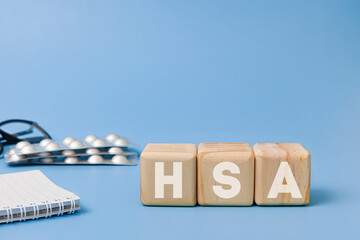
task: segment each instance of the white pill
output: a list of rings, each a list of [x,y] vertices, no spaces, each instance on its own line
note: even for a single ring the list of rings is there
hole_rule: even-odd
[[[119,136],[115,134],[109,134],[106,138],[106,140],[112,143],[116,140],[119,139]]]
[[[90,148],[86,150],[86,153],[90,155],[94,155],[99,153],[101,151],[99,149],[95,148]]]
[[[43,163],[53,163],[54,161],[54,159],[52,158],[41,158],[39,161]]]
[[[78,163],[78,158],[76,157],[68,157],[65,159],[65,163],[70,164],[74,164]]]
[[[99,164],[103,162],[103,158],[101,156],[97,155],[92,155],[94,156],[90,156],[88,160],[89,163],[94,164]]]
[[[10,157],[11,161],[17,161],[22,159],[22,157],[16,154],[15,154]]]
[[[49,144],[53,142],[51,139],[45,139],[40,142],[40,146],[45,147]]]
[[[81,148],[84,147],[83,143],[79,141],[75,140],[76,141],[71,142],[69,146],[70,148],[75,149]]]
[[[21,153],[26,154],[30,154],[35,152],[36,151],[35,147],[31,145],[28,145],[21,148]]]
[[[128,142],[123,139],[118,139],[113,143],[117,146],[127,146],[128,144]]]
[[[60,146],[56,143],[52,143],[48,144],[45,148],[47,151],[55,151],[60,149]]]
[[[65,150],[61,152],[63,153],[62,154],[66,156],[73,155],[76,153],[74,150]]]
[[[123,153],[123,150],[121,148],[117,147],[113,147],[111,148],[107,151],[111,154],[115,154],[114,155]]]
[[[15,146],[15,148],[20,149],[28,145],[30,145],[30,143],[26,141],[20,141],[22,142],[18,142]]]
[[[13,149],[10,149],[8,152],[9,155],[12,155],[16,153],[17,152]]]
[[[92,144],[97,138],[98,140],[98,137],[94,135],[89,135],[85,138],[85,142],[89,143],[87,144]]]
[[[116,164],[127,164],[129,162],[127,158],[125,156],[121,155],[115,155],[112,159],[111,161]]]
[[[92,144],[92,146],[97,147],[102,147],[106,146],[106,144],[104,140],[100,139],[96,139]]]
[[[67,137],[63,139],[62,143],[68,146],[71,142],[75,141],[75,138],[71,137]]]
[[[42,152],[38,154],[40,155],[38,156],[45,157],[49,156],[52,154],[49,152]]]

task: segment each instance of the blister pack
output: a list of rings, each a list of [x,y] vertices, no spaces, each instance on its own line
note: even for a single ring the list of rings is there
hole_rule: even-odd
[[[53,165],[76,164],[82,165],[87,164],[123,165],[137,165],[137,153],[135,150],[135,146],[126,139],[115,134],[110,134],[104,138],[100,138],[94,135],[90,135],[85,138],[84,141],[80,141],[72,137],[68,137],[59,142],[55,142],[50,139],[44,139],[38,144],[31,144],[25,141],[19,142],[4,155],[5,161],[10,165],[18,165],[41,164]]]

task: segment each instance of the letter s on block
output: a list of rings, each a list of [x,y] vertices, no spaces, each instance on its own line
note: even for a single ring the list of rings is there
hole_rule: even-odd
[[[216,195],[221,198],[225,199],[229,199],[234,197],[239,194],[241,187],[240,181],[236,178],[232,176],[229,176],[223,175],[223,171],[226,170],[230,171],[233,174],[240,174],[240,170],[239,168],[235,163],[231,162],[221,162],[214,167],[213,172],[213,176],[215,180],[216,181],[221,184],[226,184],[231,186],[231,188],[229,189],[225,189],[221,186],[213,186],[213,190]]]

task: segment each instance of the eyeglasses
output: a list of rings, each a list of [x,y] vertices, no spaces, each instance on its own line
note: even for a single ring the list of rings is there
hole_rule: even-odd
[[[47,138],[51,140],[51,136],[41,127],[35,122],[27,120],[19,119],[12,119],[0,122],[0,156],[4,150],[3,146],[12,145],[17,143],[21,141],[27,141],[31,143],[38,143],[42,140]],[[29,136],[28,138],[24,138],[24,136],[29,135],[35,135],[36,136]]]

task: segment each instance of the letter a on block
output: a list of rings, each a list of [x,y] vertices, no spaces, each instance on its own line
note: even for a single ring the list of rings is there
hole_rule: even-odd
[[[225,199],[229,199],[234,197],[239,194],[241,187],[241,185],[238,179],[234,177],[230,176],[223,175],[223,171],[227,170],[231,172],[229,173],[236,174],[240,174],[240,170],[239,168],[235,163],[231,162],[221,162],[214,167],[213,172],[213,176],[216,181],[221,184],[226,184],[231,186],[231,188],[229,189],[225,189],[221,186],[213,186],[213,190],[216,195],[221,198]]]
[[[268,195],[267,197],[270,198],[277,198],[278,194],[281,193],[291,193],[292,198],[302,198],[301,194],[293,174],[289,165],[288,162],[281,162],[274,180]],[[286,182],[286,184],[283,184],[283,183],[284,178]]]
[[[164,186],[165,184],[169,184],[173,185],[173,198],[182,198],[182,162],[174,162],[173,165],[173,175],[164,176],[164,162],[155,162],[155,198],[164,198]]]

